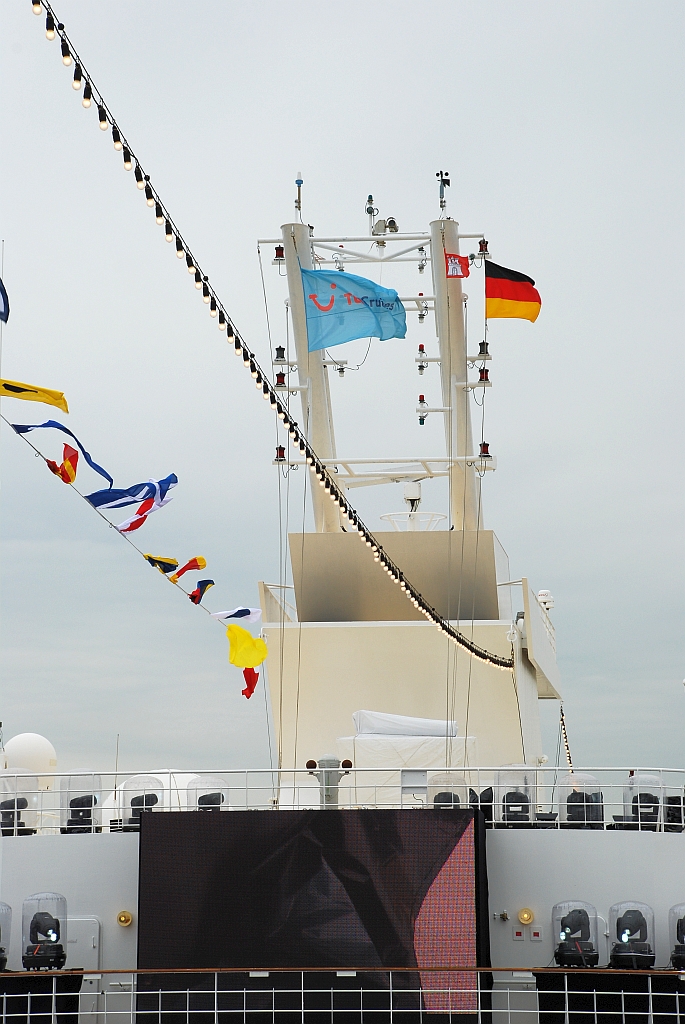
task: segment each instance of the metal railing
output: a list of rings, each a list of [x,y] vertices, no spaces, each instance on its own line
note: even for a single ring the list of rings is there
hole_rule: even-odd
[[[0,974],[2,1024],[139,1024],[229,1024],[243,1022],[312,1022],[375,1022],[379,1024],[440,1019],[444,1022],[482,1021],[486,1024],[650,1024],[685,1021],[685,976],[675,971],[625,971],[543,969],[532,971],[463,967],[418,968],[396,970],[335,968],[178,971],[24,972]]]
[[[0,773],[0,826],[3,836],[139,830],[141,813],[184,810],[223,811],[244,809],[295,810],[314,809],[476,807],[484,812],[488,827],[505,828],[628,830],[659,832],[681,832],[685,823],[685,770],[634,767],[576,769],[573,773],[556,767],[515,766],[436,768],[423,769],[418,767],[348,768],[329,758],[310,770],[173,771],[49,774],[41,777],[9,772]],[[463,740],[447,739],[444,745],[456,752],[458,743],[468,750]]]

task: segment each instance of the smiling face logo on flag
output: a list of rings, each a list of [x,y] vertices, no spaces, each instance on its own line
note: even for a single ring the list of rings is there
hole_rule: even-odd
[[[306,313],[309,351],[317,351],[361,338],[375,337],[384,340],[406,337],[406,313],[395,289],[384,288],[372,281],[345,272],[301,269]]]

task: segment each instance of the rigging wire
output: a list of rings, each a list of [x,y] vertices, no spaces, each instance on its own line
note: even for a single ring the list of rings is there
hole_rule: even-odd
[[[110,110],[68,37],[62,22],[56,22],[56,28],[62,43],[63,60],[73,57],[80,74],[79,82],[86,82],[89,98],[95,98],[102,128],[111,126],[115,149],[124,151],[126,166],[135,164],[136,185],[144,192],[147,204],[155,209],[157,223],[165,224],[165,236],[168,241],[176,240],[176,254],[181,259],[185,256],[187,269],[202,281],[203,298],[208,299],[210,316],[218,318],[218,327],[234,340],[235,353],[242,356],[264,397],[268,399],[319,480],[344,516],[348,518],[384,569],[401,588],[417,609],[442,632],[472,656],[505,670],[512,669],[513,659],[496,655],[479,646],[456,629],[427,602],[422,595],[405,577],[403,572],[387,554],[351,504],[290,414],[288,401],[283,405],[256,357],[240,334],[221,300],[201,268],[193,253],[143,168],[132,147],[119,127]],[[49,0],[41,0],[42,5],[54,21],[55,13]]]
[[[86,504],[94,512],[113,530],[137,552],[144,558],[144,552],[133,541],[129,535],[119,531],[116,526],[107,519],[100,510],[91,504],[83,493],[72,482],[69,486]],[[18,434],[14,429],[12,424],[4,415],[0,414],[0,420],[4,421],[13,431],[13,433],[26,443],[34,452],[36,457],[40,458],[47,464],[49,459],[23,434]],[[180,583],[173,583],[169,577],[162,573],[163,579],[190,598],[190,592],[186,591]],[[212,612],[202,603],[197,606],[212,618]],[[221,626],[226,626],[219,619],[212,619]]]

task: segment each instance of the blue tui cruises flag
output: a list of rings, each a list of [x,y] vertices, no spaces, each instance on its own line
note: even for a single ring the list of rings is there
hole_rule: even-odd
[[[1,278],[0,281],[0,320],[6,323],[9,317],[9,301],[7,293]]]
[[[382,340],[406,337],[406,317],[405,310],[395,290],[382,287],[374,282],[345,272],[320,270],[314,271],[301,269],[307,322],[309,351],[316,351],[366,337],[376,337]]]

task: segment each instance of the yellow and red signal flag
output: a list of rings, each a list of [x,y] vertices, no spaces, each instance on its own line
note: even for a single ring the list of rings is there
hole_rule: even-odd
[[[79,455],[78,451],[67,444],[64,444],[63,453],[63,460],[60,466],[53,460],[46,459],[46,463],[51,472],[60,478],[65,484],[71,484],[75,481],[77,472],[77,467]]]
[[[39,402],[57,407],[68,414],[68,407],[66,399],[62,392],[19,382],[4,379],[0,379],[0,396]]]
[[[243,669],[243,674],[246,685],[242,692],[246,699],[251,698],[257,683],[259,674],[255,670],[265,659],[268,654],[267,646],[261,638],[252,636],[248,631],[236,624],[230,624],[226,630],[230,645],[229,660],[231,664]]]
[[[485,269],[486,319],[499,318],[521,318],[534,322],[538,317],[541,307],[541,300],[533,279],[519,272],[502,267],[486,259]]]
[[[205,569],[207,565],[206,561],[203,557],[199,556],[191,559],[171,576],[169,578],[173,583],[177,583],[181,576],[183,576],[186,572],[196,570],[201,570]]]

